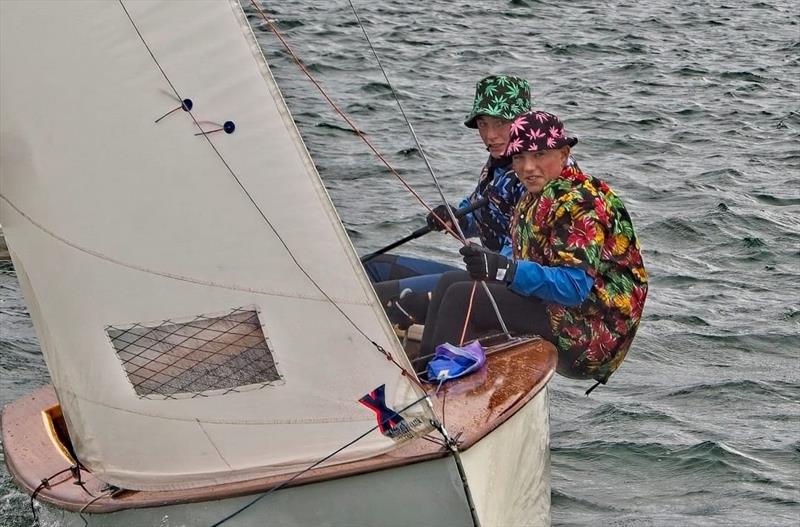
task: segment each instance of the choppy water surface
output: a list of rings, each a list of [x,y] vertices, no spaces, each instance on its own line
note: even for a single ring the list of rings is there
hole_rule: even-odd
[[[557,525],[796,525],[800,520],[800,210],[800,33],[797,4],[791,0],[723,2],[494,2],[436,0],[416,3],[358,2],[361,17],[450,200],[455,201],[472,187],[485,156],[475,132],[460,124],[469,109],[475,80],[489,73],[512,72],[532,80],[536,107],[561,115],[570,131],[581,139],[574,152],[584,170],[608,181],[626,202],[634,218],[651,277],[651,288],[642,325],[629,357],[607,386],[584,398],[586,384],[555,378],[552,402],[553,522]],[[255,30],[302,133],[357,248],[363,252],[380,247],[422,225],[423,210],[332,112],[269,32]],[[265,5],[297,52],[329,93],[352,116],[404,177],[430,201],[437,199],[430,179],[346,2],[309,1]],[[0,267],[0,402],[5,403],[47,382],[47,374],[11,267]],[[26,501],[3,471],[1,515],[19,526],[27,523]],[[455,260],[455,245],[437,234],[408,245],[407,252]]]

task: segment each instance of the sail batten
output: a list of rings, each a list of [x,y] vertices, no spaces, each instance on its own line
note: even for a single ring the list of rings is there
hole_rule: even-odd
[[[398,409],[420,398],[421,391],[375,348],[374,341],[404,366],[411,369],[376,299],[237,2],[202,1],[191,4],[158,0],[133,2],[0,2],[0,132],[3,138],[0,156],[0,219],[38,334],[79,457],[100,479],[124,488],[153,490],[190,487],[288,471],[314,462],[376,424],[372,413],[357,401],[365,394],[385,384],[386,404]],[[390,451],[396,443],[377,431],[341,454],[341,462]],[[241,338],[230,338],[231,315],[245,309],[248,328]],[[171,88],[193,101],[191,115],[181,109],[158,119],[180,104]],[[196,136],[198,125],[207,132],[227,121],[235,122],[235,131]],[[415,405],[413,413],[427,415],[423,405]]]

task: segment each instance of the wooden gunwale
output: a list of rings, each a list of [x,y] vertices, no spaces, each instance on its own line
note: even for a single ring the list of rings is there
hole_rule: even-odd
[[[553,375],[556,363],[556,351],[550,343],[539,339],[530,339],[490,348],[485,367],[473,375],[445,384],[437,397],[432,398],[438,416],[443,416],[451,437],[460,437],[460,450],[466,450],[511,417],[542,390]],[[162,491],[139,491],[125,490],[113,496],[108,495],[107,485],[88,471],[80,470],[84,486],[77,485],[69,472],[55,478],[36,495],[38,500],[67,510],[91,513],[107,513],[119,510],[218,500],[263,492],[286,481],[290,476],[282,475],[259,477],[245,481],[189,489]],[[50,384],[8,405],[3,409],[2,426],[5,461],[16,484],[31,495],[43,479],[69,467],[60,446],[54,442],[41,413],[58,405],[54,388]],[[450,452],[433,442],[413,439],[391,452],[368,459],[312,469],[292,482],[294,486],[382,470],[446,456]]]

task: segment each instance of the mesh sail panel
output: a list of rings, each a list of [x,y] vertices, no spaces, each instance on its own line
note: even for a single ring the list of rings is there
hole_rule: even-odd
[[[222,316],[200,315],[189,321],[180,322],[167,320],[157,325],[134,324],[126,327],[106,326],[106,332],[137,395],[143,398],[179,398],[216,395],[247,389],[261,388],[280,379],[268,341],[265,337],[256,310],[240,308]]]

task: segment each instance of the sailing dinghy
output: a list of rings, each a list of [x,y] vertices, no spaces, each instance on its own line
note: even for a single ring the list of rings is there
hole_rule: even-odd
[[[112,525],[542,525],[550,521],[547,383],[555,369],[555,349],[539,339],[520,339],[490,347],[486,366],[476,374],[441,386],[421,384],[381,308],[295,126],[239,3],[233,0],[191,2],[126,0],[0,2],[0,221],[53,383],[7,406],[1,415],[5,460],[14,482],[67,524]]]

